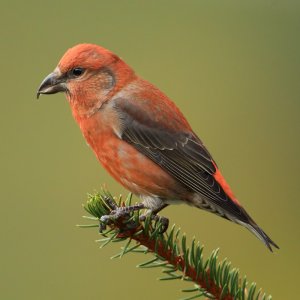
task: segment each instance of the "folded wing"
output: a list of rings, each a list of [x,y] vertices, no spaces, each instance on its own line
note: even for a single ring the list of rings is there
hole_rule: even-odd
[[[166,111],[166,107],[158,107],[165,104],[156,103],[155,107],[153,112],[153,104],[148,101],[131,100],[119,98],[115,100],[115,107],[122,122],[121,138],[132,145],[138,150],[154,162],[162,167],[168,173],[175,178],[189,190],[198,194],[214,207],[217,207],[219,211],[224,211],[223,216],[227,218],[229,214],[231,219],[238,219],[244,222],[248,222],[248,217],[240,206],[230,198],[213,175],[217,172],[216,165],[211,156],[199,138],[186,126],[185,119],[181,122],[180,115],[179,118],[176,110],[173,115],[174,117],[170,120],[160,113]],[[168,115],[173,112],[168,111]],[[169,110],[173,110],[170,106]]]

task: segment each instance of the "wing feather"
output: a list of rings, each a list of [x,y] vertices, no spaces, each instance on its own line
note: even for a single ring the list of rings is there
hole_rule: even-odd
[[[119,114],[122,121],[122,129],[121,138],[132,145],[138,150],[154,162],[159,165],[190,190],[200,195],[215,206],[222,209],[227,213],[238,218],[240,220],[246,220],[246,215],[244,215],[239,205],[233,202],[213,176],[216,171],[216,165],[208,151],[198,137],[192,131],[184,129],[180,130],[172,128],[172,124],[168,124],[164,118],[153,118],[150,114],[150,110],[145,109],[145,100],[142,107],[139,102],[125,101],[121,98],[115,100],[115,107]]]

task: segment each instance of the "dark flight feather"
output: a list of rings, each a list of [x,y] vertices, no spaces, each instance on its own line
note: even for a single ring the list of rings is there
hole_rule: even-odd
[[[217,214],[230,220],[245,226],[264,242],[268,248],[272,251],[271,245],[277,248],[279,248],[252,219],[243,208],[230,198],[219,183],[214,177],[216,170],[216,165],[208,151],[200,140],[193,132],[185,130],[184,125],[182,130],[178,130],[178,125],[181,121],[175,118],[173,126],[162,116],[151,117],[145,107],[145,102],[143,102],[144,108],[140,106],[138,101],[125,101],[121,97],[114,100],[115,109],[117,110],[122,123],[121,138],[130,144],[161,167],[189,190],[201,196],[204,200],[199,207]]]

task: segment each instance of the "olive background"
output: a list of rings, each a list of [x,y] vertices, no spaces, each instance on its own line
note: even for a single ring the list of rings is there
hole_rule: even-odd
[[[81,218],[87,193],[99,190],[104,183],[114,195],[127,194],[102,168],[85,142],[71,115],[69,106],[63,94],[43,96],[36,100],[36,91],[43,78],[52,71],[65,51],[77,43],[87,42],[99,44],[115,52],[134,68],[139,75],[157,85],[180,107],[196,132],[206,144],[241,203],[259,224],[282,249],[272,253],[246,229],[208,213],[183,205],[168,207],[161,213],[182,228],[190,239],[194,236],[204,244],[206,255],[220,246],[220,259],[227,257],[250,281],[254,281],[275,299],[293,299],[298,294],[299,258],[299,173],[300,87],[299,80],[300,60],[300,1],[257,1],[177,1],[53,1],[2,1],[0,6],[1,62],[1,163],[1,197],[0,298],[5,300],[26,299],[177,299],[184,296],[179,290],[192,285],[184,282],[161,282],[155,279],[160,276],[160,269],[146,270],[136,269],[136,264],[150,259],[149,255],[127,255],[122,260],[109,258],[118,251],[120,243],[100,250],[94,240],[100,238],[96,228],[80,229],[74,225],[87,222]]]

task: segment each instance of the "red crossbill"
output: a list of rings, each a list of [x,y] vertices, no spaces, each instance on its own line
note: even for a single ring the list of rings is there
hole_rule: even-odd
[[[209,211],[229,220],[244,226],[256,235],[272,251],[271,246],[278,247],[253,220],[237,200],[207,149],[193,130],[184,116],[172,101],[155,86],[136,75],[132,68],[116,55],[108,50],[99,46],[91,44],[79,44],[66,52],[59,62],[53,73],[49,74],[40,85],[37,95],[64,92],[69,103],[74,117],[78,124],[86,140],[103,166],[119,183],[142,199],[142,203],[133,207],[133,209],[146,208],[155,214],[167,205],[182,202]]]

